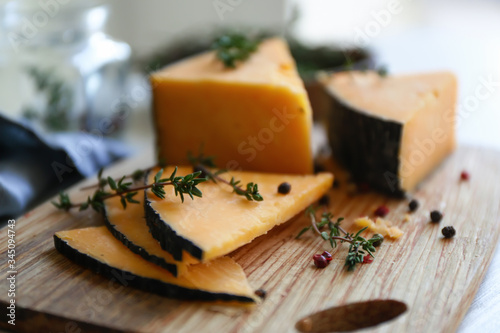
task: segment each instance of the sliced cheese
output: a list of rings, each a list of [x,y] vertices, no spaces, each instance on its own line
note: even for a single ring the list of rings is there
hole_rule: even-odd
[[[446,72],[412,75],[382,77],[375,72],[344,72],[335,74],[323,79],[324,86],[331,98],[331,111],[329,135],[332,148],[336,157],[343,161],[357,179],[368,182],[374,187],[393,194],[401,194],[412,189],[434,169],[441,163],[444,158],[454,150],[456,144],[455,137],[455,107],[457,91],[457,82],[453,74]]]
[[[171,272],[175,276],[185,274],[188,265],[200,262],[188,254],[184,256],[183,261],[176,261],[171,254],[163,250],[156,239],[154,239],[150,233],[144,217],[144,194],[141,192],[135,197],[139,204],[129,204],[125,210],[120,201],[120,197],[111,198],[104,201],[104,205],[105,209],[104,213],[106,225],[112,234],[132,251],[137,254],[141,255],[143,258],[156,264]]]
[[[313,171],[311,140],[312,114],[306,91],[297,71],[285,41],[277,38],[264,40],[255,52],[246,61],[239,63],[235,69],[227,68],[216,58],[215,52],[209,52],[192,57],[172,65],[152,74],[154,120],[156,131],[159,157],[173,164],[187,164],[187,152],[197,153],[201,146],[207,154],[216,156],[216,163],[221,168],[273,172],[306,174]]]
[[[192,265],[182,277],[174,277],[171,273],[133,253],[119,241],[113,237],[107,228],[103,226],[57,232],[54,237],[56,248],[62,253],[78,263],[107,277],[116,279],[117,274],[124,272],[121,276],[125,276],[124,282],[128,285],[164,296],[185,299],[192,299],[212,301],[218,300],[246,302],[254,302],[255,298],[242,269],[235,261],[227,257],[219,258],[209,263]]]
[[[209,182],[200,183],[198,187],[203,192],[203,198],[187,199],[182,203],[179,197],[175,196],[173,189],[166,187],[167,195],[165,199],[158,199],[150,190],[146,190],[146,218],[153,236],[160,241],[162,248],[172,253],[176,259],[181,259],[183,250],[188,252],[196,258],[205,261],[227,254],[267,232],[275,226],[287,221],[320,198],[332,186],[333,176],[328,173],[301,176],[297,175],[269,174],[234,171],[220,176],[228,180],[233,177],[245,184],[252,182],[257,183],[264,200],[260,202],[250,202],[243,197],[232,193],[232,188],[224,184]],[[282,182],[288,182],[291,186],[291,192],[285,195],[278,193],[277,188]],[[178,169],[177,175],[185,175],[193,172],[191,167],[182,167]],[[156,169],[149,176],[149,182],[153,182]],[[170,167],[166,169],[164,174],[169,174],[174,170]]]

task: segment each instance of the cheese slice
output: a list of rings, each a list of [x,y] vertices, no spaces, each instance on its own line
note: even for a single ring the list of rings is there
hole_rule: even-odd
[[[146,190],[146,219],[152,234],[159,241],[162,248],[172,253],[175,259],[180,260],[184,251],[188,252],[194,257],[203,261],[207,261],[229,253],[267,232],[275,226],[287,221],[320,198],[332,185],[333,175],[329,173],[322,173],[315,175],[297,175],[269,174],[234,171],[220,176],[229,181],[233,177],[245,185],[250,182],[257,183],[264,200],[259,202],[250,201],[232,192],[232,188],[224,184],[209,182],[200,183],[198,187],[203,192],[203,198],[187,199],[182,203],[179,197],[176,197],[172,188],[165,187],[167,194],[166,199],[159,199],[150,190]],[[291,186],[291,191],[286,195],[278,193],[277,188],[282,182],[288,182]],[[182,167],[178,169],[177,175],[185,175],[192,172],[192,168]],[[152,183],[156,170],[149,175],[149,183]],[[163,174],[169,174],[174,170],[171,166]]]
[[[331,99],[331,109],[329,127],[329,138],[335,156],[347,166],[355,178],[370,183],[373,187],[399,196],[412,189],[443,161],[445,157],[453,151],[456,145],[455,134],[455,107],[457,92],[457,84],[455,76],[448,72],[382,77],[373,71],[361,72],[354,71],[334,74],[323,79],[324,86]]]
[[[214,301],[218,300],[255,303],[255,296],[247,281],[246,277],[241,267],[231,258],[223,257],[206,264],[202,263],[190,266],[187,272],[181,277],[174,277],[171,273],[133,253],[119,241],[113,237],[107,228],[103,226],[57,232],[54,236],[55,247],[58,251],[78,263],[111,279],[117,280],[117,275],[123,277],[119,281],[126,285],[164,296],[183,299]]]
[[[153,92],[153,106],[159,158],[178,165],[187,164],[187,152],[197,153],[202,146],[206,154],[215,156],[218,167],[232,170],[239,169],[268,172],[306,174],[313,171],[311,140],[312,116],[307,94],[285,41],[278,38],[264,40],[255,52],[245,61],[238,64],[235,69],[224,67],[213,51],[195,56],[169,66],[152,74],[151,81]]]
[[[176,261],[171,254],[163,250],[156,239],[154,239],[150,233],[144,217],[144,193],[139,193],[135,198],[140,204],[128,204],[125,210],[120,201],[120,197],[110,198],[104,201],[104,211],[105,223],[112,235],[119,240],[133,252],[140,255],[145,259],[167,270],[175,276],[184,274],[187,270],[188,265],[200,262],[188,254],[185,255],[183,261]]]

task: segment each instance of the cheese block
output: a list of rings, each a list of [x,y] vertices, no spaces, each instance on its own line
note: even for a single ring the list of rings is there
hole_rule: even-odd
[[[455,107],[457,92],[457,81],[453,74],[446,72],[383,77],[372,71],[360,72],[353,71],[337,73],[323,79],[324,88],[330,97],[331,105],[329,120],[329,140],[335,157],[345,164],[355,179],[369,183],[372,187],[394,195],[400,196],[413,188],[442,162],[444,158],[454,150],[456,145],[455,132]]]
[[[119,241],[113,237],[106,227],[102,226],[58,232],[54,235],[54,240],[56,249],[73,261],[106,277],[136,288],[163,296],[181,299],[212,301],[231,301],[247,303],[255,303],[255,296],[247,281],[242,268],[231,258],[223,257],[206,264],[192,265],[182,277],[175,277],[167,271],[133,253]],[[115,279],[119,275],[124,279]]]
[[[119,197],[110,198],[104,201],[104,217],[105,223],[112,235],[120,241],[132,251],[147,260],[167,270],[175,276],[181,275],[185,273],[188,265],[200,262],[188,254],[184,256],[183,261],[176,261],[171,254],[163,250],[156,239],[154,239],[150,233],[144,217],[144,194],[140,193],[136,197],[140,204],[129,204],[124,210]]]
[[[187,199],[182,203],[171,187],[164,187],[167,194],[165,199],[159,199],[150,190],[146,190],[145,215],[153,237],[160,241],[160,245],[177,259],[182,260],[184,250],[199,260],[207,261],[229,253],[267,232],[275,226],[287,221],[320,198],[332,185],[333,175],[329,173],[322,173],[315,175],[296,175],[270,174],[232,171],[228,174],[221,174],[222,179],[230,180],[232,176],[243,184],[253,182],[258,184],[259,191],[265,200],[258,202],[250,201],[232,192],[232,188],[228,185],[208,181],[197,185],[203,194],[203,198]],[[291,191],[287,194],[277,193],[278,185],[287,181],[291,186]],[[193,172],[191,167],[180,167],[176,175],[185,175]],[[153,182],[157,170],[153,170],[149,175],[148,183]],[[165,175],[173,172],[173,166],[165,169]]]
[[[207,155],[215,155],[218,168],[235,170],[240,169],[266,172],[304,174],[311,173],[313,169],[311,141],[312,116],[307,94],[285,41],[277,37],[262,42],[246,61],[238,63],[236,68],[225,68],[213,51],[201,54],[173,64],[151,75],[154,117],[159,158],[171,164],[188,164],[187,152],[197,153],[202,146]]]

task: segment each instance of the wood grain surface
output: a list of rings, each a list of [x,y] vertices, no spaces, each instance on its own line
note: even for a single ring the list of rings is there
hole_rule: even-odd
[[[333,262],[326,269],[315,269],[310,256],[329,248],[328,243],[308,233],[296,241],[295,236],[309,221],[302,215],[262,236],[230,255],[243,266],[252,287],[265,289],[268,295],[264,302],[250,309],[197,302],[182,302],[142,292],[119,284],[120,276],[114,281],[108,280],[68,260],[54,249],[52,237],[56,231],[102,224],[102,218],[91,211],[66,213],[58,211],[49,203],[45,203],[16,221],[16,258],[18,269],[16,288],[16,326],[7,325],[5,313],[7,302],[7,228],[0,230],[1,267],[0,300],[3,318],[0,327],[21,332],[91,332],[109,331],[172,332],[295,332],[295,323],[303,317],[326,308],[365,300],[392,299],[404,302],[409,310],[396,319],[367,330],[381,332],[454,332],[468,308],[486,271],[500,234],[500,189],[498,178],[500,171],[500,152],[462,146],[411,195],[420,201],[420,207],[407,222],[403,221],[408,201],[388,198],[375,193],[350,195],[343,171],[336,170],[342,186],[331,190],[330,210],[337,216],[346,216],[345,227],[352,230],[350,223],[358,216],[370,215],[379,204],[385,204],[392,210],[387,217],[406,233],[398,241],[385,241],[376,254],[376,260],[371,264],[362,265],[354,272],[347,272],[343,266],[347,246],[342,246],[335,252]],[[109,169],[107,174],[117,176],[152,164],[152,152],[121,163]],[[458,232],[454,239],[446,240],[441,236],[441,227],[452,224]],[[429,210],[440,209],[446,215],[440,224],[429,223]],[[94,180],[86,180],[69,192],[73,199],[84,198],[88,193],[77,189]],[[469,182],[459,182],[461,170],[468,170],[472,176]]]

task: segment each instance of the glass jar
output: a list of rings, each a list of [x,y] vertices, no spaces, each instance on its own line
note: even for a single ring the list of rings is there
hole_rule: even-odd
[[[0,110],[14,117],[22,116],[48,131],[82,130],[105,135],[116,133],[122,128],[124,118],[120,99],[124,92],[131,51],[128,44],[115,40],[103,32],[109,11],[108,6],[99,1],[41,0],[42,1],[17,0],[5,2],[0,9],[0,103]]]

